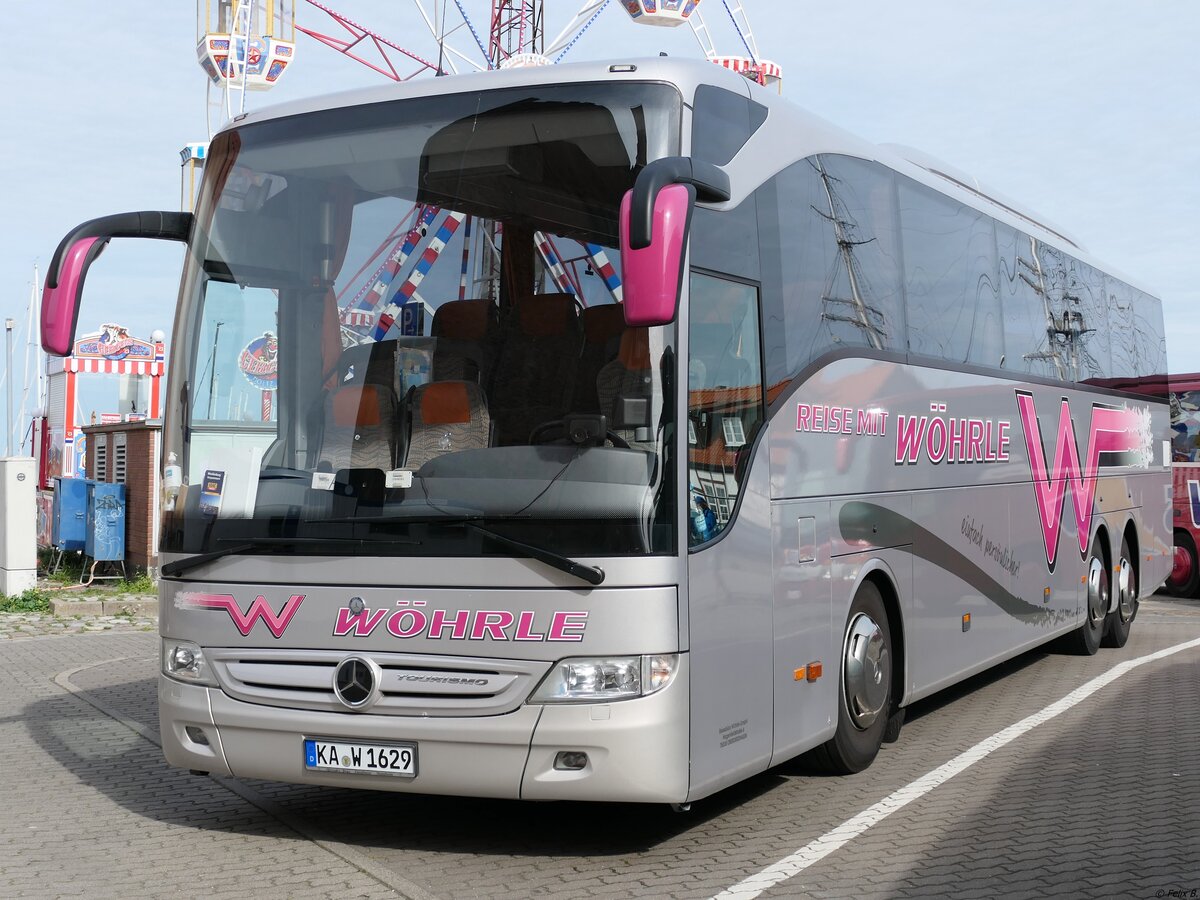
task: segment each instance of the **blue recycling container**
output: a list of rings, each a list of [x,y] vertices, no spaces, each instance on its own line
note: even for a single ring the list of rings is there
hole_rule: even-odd
[[[86,534],[84,551],[86,556],[96,561],[123,561],[125,556],[125,531],[126,521],[125,498],[125,485],[90,481],[87,486]]]
[[[76,551],[85,549],[87,525],[87,485],[92,482],[88,479],[56,477],[52,513],[51,543],[56,549],[64,551]]]

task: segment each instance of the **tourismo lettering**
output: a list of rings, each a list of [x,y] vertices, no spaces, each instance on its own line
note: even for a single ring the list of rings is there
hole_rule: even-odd
[[[1049,568],[1054,571],[1066,493],[1071,490],[1080,554],[1085,557],[1089,545],[1091,512],[1093,507],[1100,453],[1136,453],[1142,462],[1150,457],[1149,410],[1145,409],[1116,408],[1093,404],[1088,432],[1087,452],[1082,463],[1077,447],[1068,398],[1061,399],[1052,470],[1047,468],[1040,427],[1032,394],[1017,390],[1016,400],[1023,428],[1036,502]]]
[[[946,404],[931,403],[930,408],[932,415],[911,416],[897,415],[895,465],[913,465],[923,457],[931,463],[988,463],[1009,461],[1010,422],[1006,420],[948,417]]]
[[[588,615],[587,611],[555,611],[539,626],[537,612],[527,610],[516,612],[505,610],[455,610],[433,609],[426,611],[427,601],[398,601],[395,609],[386,608],[375,610],[366,607],[356,614],[347,607],[339,608],[333,630],[333,637],[368,637],[381,625],[394,637],[480,641],[573,642],[582,641]]]

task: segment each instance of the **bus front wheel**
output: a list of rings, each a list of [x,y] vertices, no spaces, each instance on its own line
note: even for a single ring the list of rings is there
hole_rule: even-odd
[[[834,737],[813,751],[814,762],[824,770],[838,774],[852,774],[866,769],[877,755],[892,712],[892,641],[887,612],[878,588],[869,581],[861,585],[850,608],[843,640],[840,664],[838,719]]]

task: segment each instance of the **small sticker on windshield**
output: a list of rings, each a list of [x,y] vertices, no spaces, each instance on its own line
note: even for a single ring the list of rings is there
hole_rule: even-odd
[[[412,486],[413,480],[413,471],[409,469],[396,469],[386,473],[386,487],[406,489]]]
[[[205,515],[214,516],[218,514],[220,508],[225,478],[225,472],[220,470],[205,470],[199,502],[200,512]]]

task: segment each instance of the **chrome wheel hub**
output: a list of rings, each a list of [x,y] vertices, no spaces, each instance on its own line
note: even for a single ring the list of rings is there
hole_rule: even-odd
[[[1109,587],[1104,564],[1102,560],[1093,556],[1089,564],[1088,585],[1088,617],[1090,622],[1094,627],[1101,623],[1107,614],[1109,603]]]
[[[1135,575],[1130,561],[1122,557],[1119,563],[1117,577],[1118,599],[1118,610],[1122,621],[1127,622],[1131,620],[1136,612],[1138,604],[1138,593]]]
[[[853,620],[848,628],[844,651],[843,668],[843,683],[846,706],[850,719],[857,729],[864,730],[872,725],[883,710],[887,699],[890,680],[890,659],[882,629],[870,616],[860,613]]]

